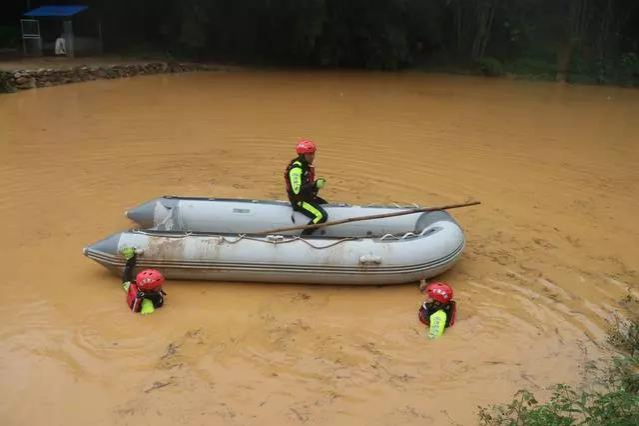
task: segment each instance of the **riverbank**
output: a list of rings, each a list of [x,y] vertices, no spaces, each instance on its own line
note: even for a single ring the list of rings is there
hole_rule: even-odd
[[[621,354],[609,359],[604,359],[590,364],[587,368],[586,382],[576,388],[563,384],[558,384],[552,387],[552,395],[548,402],[539,402],[531,390],[525,389],[519,390],[511,403],[482,407],[479,414],[481,426],[522,425],[541,425],[548,426],[571,425],[635,425],[639,423],[639,300],[630,293],[621,302],[623,316],[617,315],[612,323],[608,341]]]
[[[0,59],[0,93],[11,93],[22,90],[103,79],[115,79],[146,75],[203,71],[226,71],[242,68],[234,65],[204,62],[175,61],[162,55],[147,58],[112,55],[104,56],[73,58],[45,57],[33,58],[14,57],[10,59]],[[534,64],[503,64],[490,58],[473,66],[453,65],[449,63],[428,63],[405,70],[429,73],[488,77],[500,79],[550,82],[557,81],[557,76],[550,63],[535,62]],[[597,85],[627,87],[637,87],[637,80],[632,77],[611,81],[599,80],[584,73],[571,73],[565,82],[572,85]],[[265,68],[264,65],[252,64],[250,68]]]
[[[0,62],[0,93],[10,93],[22,90],[103,79],[115,79],[146,75],[203,71],[222,71],[230,69],[230,67],[217,64],[184,62],[160,59],[142,60],[113,57],[93,57],[89,58],[27,58]]]

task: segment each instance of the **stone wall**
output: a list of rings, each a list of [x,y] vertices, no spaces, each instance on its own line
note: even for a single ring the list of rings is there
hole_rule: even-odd
[[[211,71],[220,70],[219,67],[203,64],[167,62],[156,62],[147,64],[131,65],[119,65],[92,67],[88,66],[81,66],[65,69],[46,69],[6,71],[0,71],[0,92],[8,93],[28,89],[101,79],[113,79],[131,77],[141,75],[148,75],[166,73],[173,73],[197,71]]]

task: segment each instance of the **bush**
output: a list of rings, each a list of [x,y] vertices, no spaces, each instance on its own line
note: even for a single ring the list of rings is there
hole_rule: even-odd
[[[498,60],[494,58],[490,57],[486,57],[478,60],[477,63],[479,69],[484,75],[489,76],[500,76],[504,74],[502,63]]]
[[[20,35],[17,27],[11,26],[0,26],[0,48],[15,48],[19,47]]]
[[[639,300],[630,294],[621,302],[627,314],[628,320],[616,317],[609,332],[608,341],[615,347],[631,356],[639,356]]]
[[[624,84],[635,85],[639,84],[639,55],[635,53],[624,53],[621,57],[620,65],[619,70],[619,75],[620,83]]]
[[[489,426],[557,426],[585,425],[594,426],[609,425],[627,426],[639,424],[639,394],[621,386],[601,392],[576,391],[569,386],[564,384],[555,385],[552,396],[547,403],[539,403],[533,394],[525,390],[520,390],[510,404],[485,408],[481,408],[479,415],[480,419],[480,425]],[[639,360],[634,359],[632,364],[623,366],[619,373],[622,378],[628,377],[629,368],[639,368]]]
[[[554,80],[556,72],[556,63],[549,59],[540,55],[536,56],[524,56],[504,64],[504,68],[505,72],[525,77],[536,80]]]
[[[0,93],[9,93],[14,92],[17,90],[11,86],[10,81],[13,77],[13,73],[4,71],[0,71]]]

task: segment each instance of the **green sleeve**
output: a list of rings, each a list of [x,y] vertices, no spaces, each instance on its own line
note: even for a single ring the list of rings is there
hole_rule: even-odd
[[[302,167],[292,167],[289,172],[289,178],[292,190],[295,195],[297,195],[300,193],[302,180]]]

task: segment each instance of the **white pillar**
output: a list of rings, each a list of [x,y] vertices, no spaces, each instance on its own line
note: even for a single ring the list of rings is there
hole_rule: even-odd
[[[71,19],[63,22],[64,30],[64,36],[66,44],[67,53],[67,57],[74,58],[74,38],[72,22]]]

